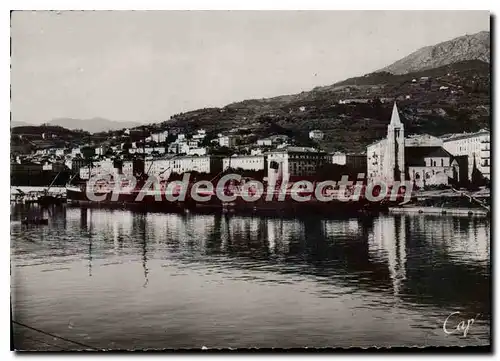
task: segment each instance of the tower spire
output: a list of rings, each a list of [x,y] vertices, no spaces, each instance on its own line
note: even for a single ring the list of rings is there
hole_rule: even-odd
[[[391,118],[390,125],[394,127],[395,126],[401,126],[402,124],[399,115],[399,113],[396,102],[395,100],[393,107]]]

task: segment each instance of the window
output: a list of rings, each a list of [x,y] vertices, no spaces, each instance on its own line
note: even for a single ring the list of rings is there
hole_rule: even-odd
[[[443,168],[444,164],[444,159],[441,159],[441,165]]]

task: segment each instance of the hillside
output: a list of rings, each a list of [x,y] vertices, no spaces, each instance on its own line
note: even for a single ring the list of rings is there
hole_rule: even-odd
[[[427,133],[433,135],[440,135],[452,132],[475,131],[490,125],[490,73],[489,64],[481,61],[465,61],[441,67],[403,75],[395,75],[388,73],[374,73],[361,77],[348,79],[331,86],[315,88],[308,92],[265,99],[256,99],[230,104],[222,108],[212,108],[202,109],[176,115],[170,120],[162,124],[163,127],[177,127],[187,132],[202,127],[211,132],[233,131],[237,129],[244,134],[252,134],[257,137],[280,133],[304,140],[311,129],[321,129],[325,134],[325,138],[320,145],[327,150],[364,151],[366,145],[385,136],[393,101],[397,100],[403,122],[407,133]],[[339,104],[340,100],[360,100],[368,103]]]
[[[490,32],[484,31],[471,35],[467,35],[455,38],[435,45],[422,48],[414,52],[402,59],[380,70],[380,72],[388,72],[394,74],[404,74],[443,66],[454,63],[472,60],[478,60],[489,63],[490,61]]]
[[[46,125],[36,126],[29,125],[31,126],[22,126],[11,128],[11,151],[17,151],[35,148],[58,147],[63,147],[82,142],[82,140],[90,140],[90,133],[81,131],[70,130],[62,127]]]

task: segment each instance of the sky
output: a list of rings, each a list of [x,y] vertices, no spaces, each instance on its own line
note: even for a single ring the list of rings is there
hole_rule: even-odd
[[[15,11],[11,17],[11,120],[38,124],[62,117],[82,119],[100,117],[118,121],[133,121],[147,123],[167,120],[173,114],[205,107],[222,106],[236,101],[297,93],[378,70],[422,47],[464,35],[490,29],[489,13],[485,11],[67,11],[57,12],[35,11]]]

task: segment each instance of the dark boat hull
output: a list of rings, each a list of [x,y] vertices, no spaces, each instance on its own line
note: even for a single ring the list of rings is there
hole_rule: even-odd
[[[148,193],[138,198],[139,192],[121,193],[113,197],[112,193],[96,193],[95,196],[103,199],[96,201],[89,198],[85,191],[67,188],[67,203],[74,205],[113,208],[126,208],[144,211],[181,211],[190,210],[198,212],[210,212],[214,211],[238,213],[278,214],[315,213],[336,215],[361,213],[366,214],[379,213],[388,211],[390,203],[384,201],[380,202],[369,202],[365,199],[345,202],[338,200],[323,202],[313,198],[306,202],[299,202],[288,196],[282,201],[275,199],[268,201],[264,193],[257,201],[249,202],[239,197],[230,202],[224,202],[214,195],[206,202],[199,202],[190,197],[188,191],[184,201],[174,201],[168,200],[163,193]]]
[[[25,220],[21,221],[21,224],[26,225],[48,225],[48,219],[40,219],[38,220]]]

